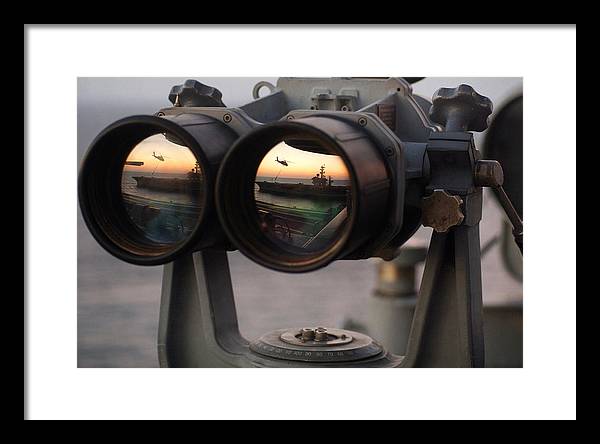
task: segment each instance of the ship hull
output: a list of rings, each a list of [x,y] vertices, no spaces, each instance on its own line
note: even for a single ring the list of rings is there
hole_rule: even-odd
[[[299,183],[297,184],[290,184],[263,181],[259,182],[255,182],[258,186],[260,191],[263,192],[277,195],[288,196],[306,197],[322,199],[335,199],[344,198],[348,195],[349,187],[347,186],[330,186],[319,188],[309,185]]]
[[[201,180],[195,180],[175,178],[161,178],[142,176],[134,176],[133,178],[136,182],[138,187],[152,190],[165,192],[188,193],[197,192],[201,190]]]

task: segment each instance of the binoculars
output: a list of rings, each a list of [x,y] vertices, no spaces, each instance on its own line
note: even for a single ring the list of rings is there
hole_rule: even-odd
[[[159,111],[153,116],[133,116],[117,121],[100,133],[90,146],[79,175],[79,195],[81,212],[93,236],[106,250],[122,260],[141,265],[164,264],[187,252],[206,249],[237,249],[259,264],[282,271],[297,272],[314,270],[336,259],[358,259],[376,256],[389,258],[423,223],[423,200],[431,192],[431,155],[427,155],[428,139],[445,127],[447,131],[482,131],[492,110],[491,102],[467,86],[439,91],[432,104],[412,94],[409,82],[399,79],[280,79],[276,87],[260,83],[255,89],[270,88],[270,94],[238,108],[225,108],[219,91],[191,79],[172,89],[169,97],[174,106]]]
[[[468,308],[449,300],[438,304],[435,311],[467,309],[466,346],[472,353],[462,361],[481,366],[476,300],[480,303],[479,224],[482,206],[482,186],[495,189],[514,227],[515,238],[522,249],[522,224],[502,188],[503,172],[499,162],[481,159],[471,132],[486,130],[493,103],[467,85],[439,89],[431,101],[413,94],[409,78],[280,78],[275,85],[260,81],[253,90],[254,101],[232,109],[223,104],[221,91],[191,79],[171,89],[169,99],[173,105],[152,115],[128,117],[111,124],[94,139],[83,161],[79,176],[79,201],[82,215],[92,235],[109,253],[127,262],[142,265],[167,264],[191,253],[238,250],[260,265],[284,272],[309,272],[339,259],[392,258],[422,224],[434,229],[422,290],[422,307],[431,307],[433,297],[443,285],[455,296],[464,293]],[[267,360],[303,347],[329,345],[337,351],[328,357],[337,362],[385,357],[385,365],[437,365],[443,362],[420,354],[426,342],[445,332],[429,332],[425,317],[435,315],[430,309],[417,310],[408,358],[402,361],[388,355],[372,339],[357,333],[320,328],[303,328],[272,333],[249,348]]]

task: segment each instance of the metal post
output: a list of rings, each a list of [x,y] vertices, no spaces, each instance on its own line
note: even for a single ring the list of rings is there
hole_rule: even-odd
[[[407,349],[407,354],[402,367],[484,367],[484,355],[479,227],[462,225],[450,229],[448,233],[433,233]]]
[[[164,267],[158,339],[158,354],[161,367],[228,367],[238,363],[240,367],[243,361],[242,357],[247,349],[247,343],[239,333],[230,275],[226,251],[201,251],[180,258]]]

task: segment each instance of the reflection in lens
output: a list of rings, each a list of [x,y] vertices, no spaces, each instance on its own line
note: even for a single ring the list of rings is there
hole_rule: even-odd
[[[201,209],[200,203],[204,189],[204,178],[198,161],[190,149],[184,146],[170,142],[163,134],[157,134],[143,140],[132,149],[124,165],[121,182],[122,197],[125,209],[130,218],[149,240],[161,243],[177,243],[183,241],[193,230],[198,222]]]
[[[343,160],[333,153],[322,154],[326,149],[318,147],[315,152],[304,149],[295,148],[282,142],[272,148],[261,161],[256,174],[254,194],[260,229],[271,241],[292,252],[312,253],[326,249],[334,242],[345,227],[349,215],[351,199],[351,190],[349,172]]]

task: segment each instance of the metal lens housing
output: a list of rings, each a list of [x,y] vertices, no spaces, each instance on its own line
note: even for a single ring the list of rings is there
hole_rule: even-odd
[[[173,117],[133,116],[117,121],[102,131],[91,144],[79,172],[79,201],[82,215],[90,231],[101,246],[118,258],[138,265],[156,265],[168,262],[184,252],[228,243],[218,224],[214,208],[214,182],[218,166],[237,135],[221,122],[200,114],[181,114]],[[133,158],[144,143],[155,139],[186,152],[185,163],[179,158],[183,174],[160,174],[159,166],[172,164],[179,161],[158,150],[152,151],[152,161],[156,162],[154,170],[141,174],[127,176],[127,170],[144,164]]]
[[[390,195],[390,176],[380,150],[360,125],[328,116],[310,116],[297,119],[274,122],[255,129],[238,140],[227,155],[219,171],[216,190],[217,209],[224,229],[236,247],[255,262],[276,270],[291,272],[304,272],[319,268],[354,251],[383,227]],[[257,192],[273,193],[274,185],[279,189],[274,194],[301,194],[301,197],[318,198],[308,179],[301,183],[290,178],[286,184],[269,185],[268,180],[274,183],[278,180],[261,178],[259,167],[266,161],[303,163],[304,155],[294,159],[270,158],[275,156],[274,148],[283,144],[294,149],[317,155],[329,155],[341,160],[347,171],[347,197],[338,197],[340,206],[345,206],[343,215],[338,207],[322,225],[318,225],[312,233],[304,233],[295,225],[300,212],[313,211],[295,204],[293,200],[282,208],[281,200],[265,203],[257,199]],[[335,187],[319,181],[329,180],[322,170],[312,179],[315,186],[323,183],[325,194]],[[274,225],[279,238],[269,234]],[[323,225],[330,222],[335,225],[335,230]],[[317,238],[328,232],[325,242]],[[345,220],[339,223],[340,216]]]

